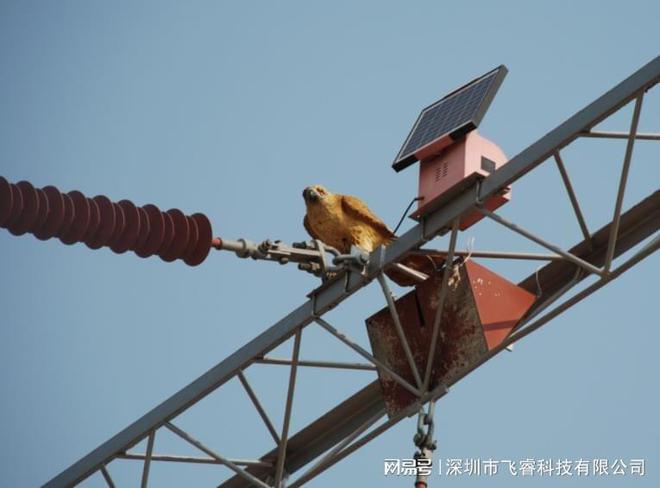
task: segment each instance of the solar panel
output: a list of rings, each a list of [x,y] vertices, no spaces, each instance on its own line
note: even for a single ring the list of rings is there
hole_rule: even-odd
[[[399,171],[416,162],[419,158],[416,154],[423,150],[436,146],[438,151],[478,126],[508,71],[505,66],[501,65],[493,70],[455,90],[438,101],[423,109],[397,156],[393,164],[394,170]]]

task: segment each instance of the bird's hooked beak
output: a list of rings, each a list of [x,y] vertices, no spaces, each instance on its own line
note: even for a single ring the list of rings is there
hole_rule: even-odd
[[[308,187],[304,189],[302,194],[305,201],[305,202],[309,203],[313,203],[318,201],[319,199],[319,195],[317,191],[313,188],[312,187]]]

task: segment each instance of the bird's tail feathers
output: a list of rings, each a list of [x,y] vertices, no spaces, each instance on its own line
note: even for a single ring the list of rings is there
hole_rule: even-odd
[[[443,266],[446,257],[446,253],[439,253],[429,252],[421,254],[410,254],[401,260],[400,264],[414,271],[425,275],[430,276]],[[396,268],[390,268],[386,273],[388,277],[401,286],[413,286],[419,283],[419,280],[411,275],[411,274]]]

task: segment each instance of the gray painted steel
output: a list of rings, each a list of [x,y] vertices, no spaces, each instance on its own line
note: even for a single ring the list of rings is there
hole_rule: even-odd
[[[57,488],[75,485],[130,448],[229,380],[258,357],[262,357],[294,334],[297,329],[308,325],[318,316],[330,310],[371,281],[389,265],[402,258],[407,251],[418,247],[438,234],[446,233],[451,222],[486,198],[520,178],[639,94],[660,81],[660,57],[657,57],[625,80],[520,153],[478,185],[471,187],[448,203],[427,216],[417,225],[386,248],[380,248],[372,253],[366,276],[350,271],[344,277],[313,293],[308,301],[194,381],[45,484],[49,488]],[[369,419],[365,417],[354,422],[352,427],[357,428]],[[286,466],[288,471],[293,465],[291,453]],[[296,435],[289,441],[291,446]]]
[[[293,473],[348,436],[360,425],[365,422],[375,413],[386,414],[385,406],[382,400],[378,381],[375,381],[326,414],[310,424],[291,439],[286,466],[288,472]],[[618,244],[616,250],[617,257],[652,235],[660,229],[660,190],[630,209],[622,216]],[[565,261],[553,261],[539,270],[538,279],[543,292],[533,310],[550,300],[559,287],[568,283],[570,286],[564,292],[576,285],[586,277],[586,272],[574,280],[576,265]],[[572,247],[570,251],[597,265],[601,265],[604,261],[611,224],[607,224],[593,235],[593,248],[586,240]],[[519,286],[535,292],[537,284],[537,272],[519,282]],[[223,488],[239,488],[243,486],[241,478],[234,477],[219,486]],[[259,477],[267,475],[272,469],[261,467],[251,467],[247,470]],[[276,449],[259,458],[264,461],[272,461],[276,455]]]

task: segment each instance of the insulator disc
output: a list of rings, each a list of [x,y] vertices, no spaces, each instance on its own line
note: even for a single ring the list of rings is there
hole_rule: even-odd
[[[63,197],[59,190],[53,186],[46,186],[41,190],[45,196],[48,202],[48,211],[46,219],[39,229],[35,230],[34,234],[38,239],[45,240],[53,237],[62,225],[65,216],[64,201]]]
[[[142,209],[147,217],[149,224],[149,231],[146,241],[140,246],[136,246],[135,253],[140,257],[145,258],[157,253],[163,244],[165,235],[165,221],[163,215],[155,205],[148,204],[142,207]]]
[[[159,249],[157,254],[160,256],[167,251],[173,240],[174,236],[174,224],[171,216],[167,213],[161,212],[161,214],[164,220],[164,236],[162,245]]]
[[[17,236],[23,235],[30,229],[32,225],[37,219],[39,215],[39,198],[35,189],[32,184],[26,181],[21,181],[15,185],[22,196],[23,207],[20,216],[9,225],[8,226],[8,230],[13,234]]]
[[[5,227],[8,228],[16,221],[19,219],[23,211],[23,197],[21,192],[15,184],[9,184],[12,192],[12,208],[11,213],[5,224]]]
[[[198,231],[196,221],[189,216],[185,216],[188,222],[189,230],[189,237],[187,245],[181,257],[185,262],[186,258],[193,252],[197,244],[198,238]]]
[[[180,209],[170,209],[165,213],[170,216],[174,225],[174,234],[172,242],[165,252],[160,254],[161,259],[167,262],[173,261],[180,257],[184,251],[188,242],[189,230],[189,226],[186,217]]]
[[[61,238],[61,236],[67,233],[73,222],[75,212],[74,205],[73,201],[69,195],[62,193],[64,203],[64,207],[65,215],[61,226],[56,233],[56,237]]]
[[[85,242],[90,238],[96,233],[100,225],[100,210],[97,203],[91,198],[86,198],[90,209],[90,218],[87,230],[80,241]]]
[[[134,204],[128,200],[121,200],[118,204],[123,211],[125,219],[125,225],[122,234],[114,241],[110,247],[116,253],[120,254],[125,252],[135,244],[140,230],[140,215]]]
[[[86,238],[85,243],[90,249],[98,249],[103,246],[108,244],[113,237],[116,224],[116,218],[114,205],[109,198],[103,195],[98,195],[92,199],[96,204],[98,208],[100,217],[100,222],[99,226],[94,234]]]
[[[21,192],[15,184],[10,184],[12,195],[13,202],[12,203],[12,210],[10,216],[5,225],[8,228],[16,221],[20,218],[23,210],[23,197]]]
[[[80,192],[75,190],[68,193],[68,196],[72,199],[74,210],[74,216],[71,225],[67,231],[61,234],[60,241],[67,245],[71,245],[82,240],[88,228],[90,220],[90,207],[86,197]]]
[[[130,248],[134,251],[143,247],[145,243],[149,236],[150,230],[150,223],[148,215],[145,210],[141,207],[137,207],[137,210],[140,215],[140,227],[138,235],[135,244]]]
[[[140,257],[155,255],[168,262],[180,259],[190,266],[194,266],[205,260],[212,244],[211,226],[206,216],[198,213],[188,217],[180,209],[171,209],[163,213],[157,206],[149,204],[138,208],[129,199],[114,203],[105,196],[100,195],[90,199],[78,191],[63,193],[53,186],[47,186],[41,189],[35,188],[26,180],[13,185],[0,175],[0,227],[4,227],[14,234],[19,235],[30,232],[43,241],[57,236],[64,244],[70,245],[81,241],[93,250],[108,245],[116,254],[132,250]]]
[[[0,176],[0,227],[4,227],[10,216],[12,212],[12,201],[13,203],[12,189],[9,183],[4,177]]]
[[[36,234],[41,228],[45,223],[48,217],[49,211],[49,205],[47,197],[45,193],[42,189],[37,188],[36,191],[38,196],[39,204],[39,210],[37,219],[34,222],[29,230],[31,233]]]
[[[194,266],[198,265],[204,261],[208,255],[211,247],[212,237],[212,230],[211,225],[208,219],[204,214],[196,213],[190,217],[195,221],[198,231],[198,236],[195,248],[183,261],[190,266]]]
[[[116,224],[112,235],[110,238],[109,242],[104,244],[112,248],[113,245],[119,240],[120,240],[126,225],[126,218],[123,210],[121,206],[117,203],[113,202],[112,204],[114,208],[116,220]]]

